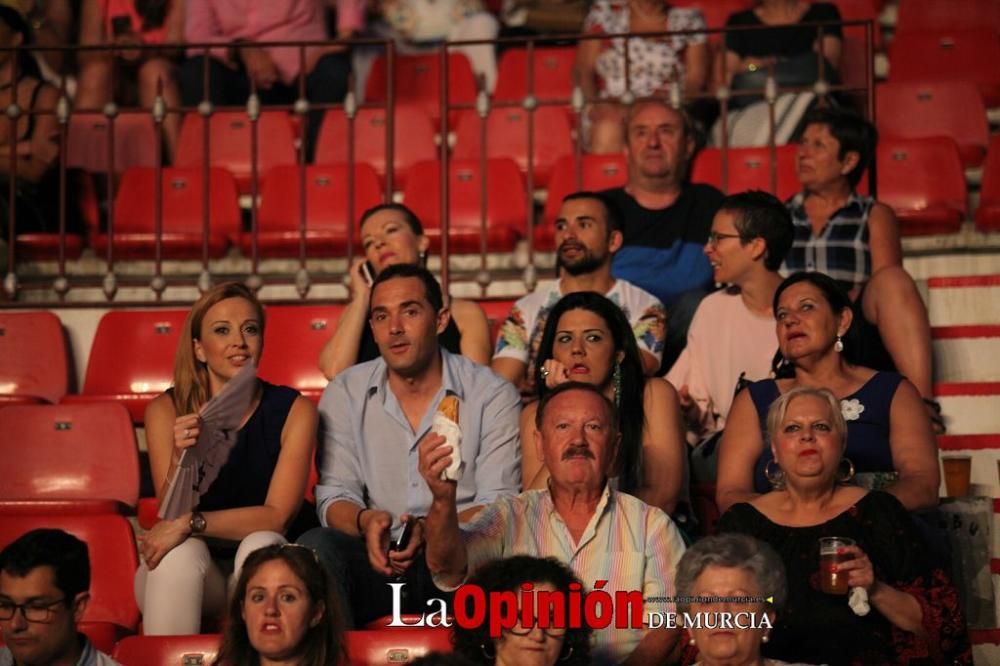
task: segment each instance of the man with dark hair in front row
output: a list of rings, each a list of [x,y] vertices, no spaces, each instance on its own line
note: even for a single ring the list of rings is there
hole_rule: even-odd
[[[0,632],[7,647],[0,648],[0,666],[117,666],[117,662],[97,650],[76,628],[89,602],[90,568],[87,544],[75,537],[59,529],[37,529],[23,535],[0,552]]]
[[[516,493],[520,487],[519,395],[512,385],[485,367],[440,348],[438,337],[450,321],[439,284],[425,268],[400,263],[381,271],[371,287],[369,321],[381,357],[343,370],[325,389],[319,407],[324,433],[316,497],[320,521],[325,526],[306,533],[298,541],[315,549],[343,595],[349,625],[360,626],[393,610],[392,589],[385,583],[406,582],[402,611],[407,613],[427,610],[423,600],[437,596],[423,557],[424,537],[423,520],[433,498],[418,473],[418,448],[421,441],[435,440],[435,418],[444,404],[461,430],[460,452],[465,469],[455,487],[461,516],[468,518],[499,497]],[[399,542],[406,523],[412,530],[406,543],[390,551],[390,541]]]
[[[673,611],[674,581],[676,566],[685,549],[678,530],[663,511],[615,489],[608,479],[620,441],[613,404],[594,385],[572,382],[557,386],[542,399],[536,413],[535,445],[551,476],[548,488],[501,498],[481,512],[471,523],[460,528],[453,481],[442,480],[441,473],[450,463],[450,450],[440,437],[428,437],[419,445],[420,471],[433,497],[426,519],[427,564],[439,589],[455,589],[467,580],[471,572],[487,562],[516,554],[555,558],[567,564],[582,581],[587,592],[600,589],[615,598],[617,592],[639,592],[643,597],[642,618],[649,611]],[[615,621],[627,614],[628,628],[609,627],[595,631],[595,660],[641,665],[666,663],[678,639],[677,630],[632,625],[629,610],[615,603]]]

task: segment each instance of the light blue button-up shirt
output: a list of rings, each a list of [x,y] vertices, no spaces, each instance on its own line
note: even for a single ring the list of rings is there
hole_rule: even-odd
[[[418,469],[418,442],[429,431],[436,408],[446,393],[456,395],[460,401],[459,424],[463,432],[461,454],[466,467],[457,488],[458,511],[477,505],[486,506],[498,498],[518,493],[521,485],[519,428],[520,398],[514,386],[484,366],[442,349],[442,384],[415,433],[388,382],[388,370],[383,358],[356,365],[340,373],[326,388],[319,404],[323,433],[320,480],[316,488],[317,508],[320,520],[325,527],[327,507],[340,500],[387,511],[394,516],[393,537],[398,532],[400,514],[425,515],[433,498]]]

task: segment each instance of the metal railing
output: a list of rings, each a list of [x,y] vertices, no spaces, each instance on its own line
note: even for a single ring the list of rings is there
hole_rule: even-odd
[[[54,303],[65,302],[71,289],[100,286],[108,302],[127,303],[115,297],[120,286],[147,286],[159,302],[168,286],[197,286],[202,292],[219,278],[239,278],[257,290],[266,283],[260,271],[259,223],[260,183],[257,160],[261,140],[257,127],[262,109],[257,91],[253,87],[245,105],[234,108],[243,110],[250,123],[249,271],[240,275],[213,273],[209,241],[211,229],[210,209],[211,117],[219,110],[208,101],[209,59],[203,61],[202,81],[205,98],[196,107],[167,108],[161,88],[151,109],[122,109],[112,102],[99,109],[74,109],[63,84],[55,109],[47,111],[24,110],[18,105],[17,86],[12,86],[12,101],[6,110],[12,138],[23,113],[54,114],[59,122],[59,212],[54,275],[19,275],[19,270],[31,262],[19,262],[16,201],[18,160],[15,150],[10,151],[8,196],[7,265],[0,306],[22,306],[25,290],[44,290],[55,295]],[[473,108],[480,119],[480,219],[479,268],[474,279],[484,295],[492,279],[487,262],[488,248],[487,127],[491,109],[521,107],[527,113],[527,153],[526,158],[527,264],[520,276],[528,290],[533,289],[537,280],[535,237],[535,111],[542,106],[567,106],[576,118],[575,179],[579,190],[583,180],[584,138],[579,130],[587,104],[608,100],[587,99],[576,81],[569,99],[553,99],[536,94],[534,75],[538,44],[560,40],[625,39],[627,49],[628,40],[682,34],[723,34],[726,29],[710,29],[677,33],[602,35],[554,35],[445,43],[437,48],[439,89],[441,281],[446,291],[451,281],[449,231],[450,112]],[[107,245],[102,258],[104,274],[70,274],[67,247],[67,152],[69,123],[74,115],[103,115],[108,121],[105,201]],[[152,275],[126,275],[115,270],[122,260],[115,257],[116,120],[122,113],[151,115],[155,127],[154,178]],[[165,257],[162,196],[164,120],[169,113],[197,113],[202,117],[201,202],[202,242],[198,272],[164,272]],[[348,95],[341,104],[316,104],[307,99],[305,80],[306,48],[328,45],[332,42],[267,42],[257,46],[298,48],[301,73],[296,82],[298,97],[292,104],[268,105],[267,110],[287,111],[298,117],[302,128],[297,153],[299,210],[297,268],[294,274],[267,274],[267,284],[293,284],[300,298],[307,298],[313,284],[342,284],[347,270],[310,272],[307,263],[307,158],[305,142],[312,111],[342,110],[347,124],[346,218],[346,267],[354,257],[357,236],[354,172],[357,151],[354,128],[359,107],[350,82]],[[830,93],[839,92],[864,95],[866,115],[874,121],[874,25],[869,21],[842,21],[839,26],[863,30],[867,72],[860,85],[828,82],[825,59],[817,53],[818,80],[811,86],[779,89],[770,67],[763,90],[730,90],[724,86],[685,98],[677,81],[663,95],[674,108],[699,98],[719,101],[722,143],[720,183],[725,191],[729,182],[727,117],[732,98],[743,96],[762,96],[769,106],[768,123],[771,186],[778,191],[775,101],[784,92],[815,92],[821,101]],[[473,104],[450,101],[449,54],[456,48],[485,44],[524,45],[527,63],[525,96],[520,100],[492,100],[481,88]],[[385,103],[362,105],[385,108],[385,201],[393,198],[395,145],[394,110],[397,104],[395,78],[396,49],[389,40],[351,40],[340,45],[384,48],[386,63]],[[137,48],[161,49],[172,48],[206,56],[220,44],[187,44]],[[63,49],[82,51],[115,51],[111,47],[81,46]],[[814,23],[820,40],[833,24]],[[631,90],[629,59],[625,57],[626,90]],[[875,193],[875,168],[869,168],[870,192]],[[112,66],[111,90],[120,74],[116,64]],[[46,305],[49,301],[32,299],[32,305]],[[627,92],[621,102],[632,101]]]

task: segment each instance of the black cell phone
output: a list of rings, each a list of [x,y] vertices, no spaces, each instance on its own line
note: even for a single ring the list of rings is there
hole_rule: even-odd
[[[119,15],[111,18],[111,27],[113,36],[118,37],[132,32],[131,21],[130,17],[127,15]]]
[[[407,548],[412,535],[414,523],[416,519],[412,518],[403,524],[403,528],[399,536],[390,546],[390,550],[395,551],[401,551]]]

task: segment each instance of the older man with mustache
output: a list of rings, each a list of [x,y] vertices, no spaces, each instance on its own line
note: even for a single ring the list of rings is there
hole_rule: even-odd
[[[678,531],[666,513],[633,497],[616,491],[608,476],[620,442],[613,405],[596,387],[581,383],[565,383],[543,397],[536,414],[535,443],[551,475],[547,490],[530,490],[513,497],[503,497],[484,509],[474,521],[460,528],[456,500],[456,483],[442,479],[442,472],[450,463],[451,450],[440,436],[426,437],[419,446],[419,469],[433,496],[426,522],[426,561],[440,589],[455,589],[464,582],[473,570],[489,561],[517,554],[557,558],[572,568],[588,590],[600,589],[607,593],[640,591],[644,599],[643,618],[647,611],[673,611],[674,571],[685,548]],[[651,629],[641,626],[618,627],[614,624],[595,632],[595,656],[598,663],[654,664],[666,662],[677,642],[677,633],[671,629]],[[621,620],[627,609],[616,607],[615,620]]]
[[[646,374],[651,375],[659,368],[665,334],[665,314],[663,306],[656,297],[626,280],[614,278],[611,273],[612,258],[622,246],[622,219],[617,207],[605,195],[582,191],[565,196],[555,224],[555,237],[559,278],[523,297],[515,303],[500,333],[491,365],[492,369],[519,387],[523,394],[533,395],[536,357],[549,311],[565,295],[576,292],[591,291],[604,295],[620,307],[633,327]]]

